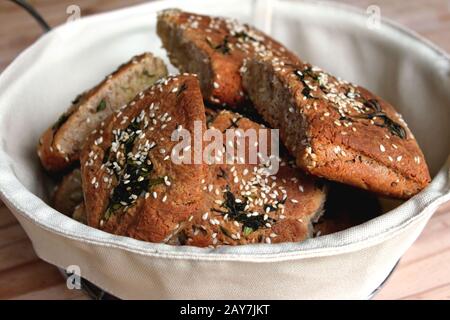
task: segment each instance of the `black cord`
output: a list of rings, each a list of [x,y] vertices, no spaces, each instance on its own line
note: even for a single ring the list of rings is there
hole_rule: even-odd
[[[15,3],[27,11],[38,23],[44,31],[45,32],[49,31],[52,29],[51,28],[43,18],[37,11],[36,9],[24,0],[10,0],[14,3]]]

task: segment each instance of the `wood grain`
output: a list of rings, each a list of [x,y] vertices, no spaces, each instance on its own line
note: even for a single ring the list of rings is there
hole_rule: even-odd
[[[450,299],[450,203],[440,209],[432,218],[418,239],[403,257],[397,269],[381,291],[376,295],[375,299]],[[40,260],[34,252],[32,246],[25,233],[7,208],[0,203],[0,299],[88,299],[82,291],[68,289],[63,278],[57,268]],[[446,50],[450,52],[450,0],[345,0],[340,1],[366,10],[370,5],[377,5],[381,10],[381,14],[398,22],[416,31]],[[8,1],[0,1],[0,71],[4,69],[20,52],[41,36],[40,28],[26,13]],[[66,8],[74,3],[80,7],[82,16],[103,12],[142,2],[142,0],[122,1],[116,0],[103,1],[97,0],[62,0],[28,1],[35,6],[52,26],[64,23],[67,18]]]

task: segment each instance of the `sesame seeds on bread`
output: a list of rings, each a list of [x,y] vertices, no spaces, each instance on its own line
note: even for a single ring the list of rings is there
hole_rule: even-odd
[[[231,19],[210,17],[169,9],[158,14],[157,31],[172,63],[184,73],[168,77],[163,61],[147,53],[133,58],[95,87],[80,96],[60,119],[42,135],[37,151],[44,167],[49,171],[59,171],[75,167],[78,160],[81,167],[65,176],[54,193],[54,207],[66,215],[100,230],[149,242],[207,247],[261,243],[299,242],[312,237],[339,231],[364,222],[380,213],[378,201],[373,194],[361,189],[396,198],[408,198],[428,185],[430,178],[423,154],[403,119],[390,104],[363,88],[339,79],[302,61],[280,44],[256,29]],[[244,148],[244,157],[227,163],[228,151],[227,130],[254,130],[258,134],[255,142],[248,137],[230,142],[235,151],[241,144],[259,146],[261,131],[266,125],[279,130],[282,144],[279,171],[267,176],[268,162],[260,155],[261,149]],[[191,136],[191,142],[182,150],[194,160],[196,150],[202,154],[201,162],[187,163],[174,161],[173,156],[178,143],[173,135],[186,130]],[[205,159],[208,144],[203,135],[199,146],[195,128],[203,130],[215,128],[224,139],[219,150]],[[257,162],[250,162],[251,156],[256,156]],[[273,132],[269,131],[267,144]],[[327,192],[331,183],[331,195]]]
[[[128,62],[124,64],[93,88],[78,96],[73,102],[71,107],[50,127],[44,132],[39,141],[38,148],[38,154],[44,168],[49,171],[60,171],[69,167],[79,159],[79,153],[88,134],[94,129],[113,112],[131,100],[137,94],[151,85],[158,79],[166,75],[168,71],[162,60],[149,53],[145,53],[134,57]]]
[[[306,176],[285,162],[275,176],[262,175],[264,164],[205,164],[175,164],[170,157],[176,142],[171,141],[172,132],[181,128],[187,129],[192,135],[195,119],[201,122],[202,130],[206,129],[205,111],[197,79],[193,76],[182,75],[168,78],[150,88],[108,119],[89,139],[81,155],[82,178],[88,224],[106,231],[147,241],[181,245],[212,246],[265,242],[301,241],[312,235],[312,220],[320,216],[325,198],[324,188],[315,178]],[[259,129],[260,126],[243,117],[224,111],[219,113],[208,112],[213,118],[209,125],[223,132],[230,127]]]
[[[172,133],[177,130],[184,129],[192,133],[194,128],[194,121],[198,121],[205,126],[205,112],[197,78],[189,75],[181,75],[164,79],[140,94],[125,107],[113,114],[90,137],[81,154],[81,162],[82,180],[88,225],[109,232],[151,242],[163,242],[170,233],[183,221],[198,210],[202,199],[201,180],[205,179],[205,164],[175,164],[171,159],[171,153],[177,142],[171,140]]]
[[[296,159],[297,165],[311,174],[372,191],[383,195],[401,198],[408,198],[422,190],[431,180],[424,157],[414,137],[399,113],[387,102],[363,88],[338,79],[329,74],[298,59],[283,59],[269,55],[259,54],[247,60],[242,70],[244,87],[256,109],[271,126],[280,129],[280,138],[290,152]]]
[[[283,158],[278,172],[272,175],[265,175],[264,170],[267,165],[261,158],[255,165],[249,161],[249,150],[245,148],[245,164],[232,164],[220,163],[208,165],[208,176],[202,183],[202,188],[204,195],[201,208],[198,213],[191,216],[174,232],[167,243],[198,246],[203,247],[214,247],[222,245],[238,245],[256,243],[273,243],[302,241],[312,236],[312,222],[320,217],[325,199],[325,186],[320,183],[317,178],[307,176],[290,164]],[[210,122],[209,127],[217,129],[225,135],[227,129],[254,130],[259,136],[262,126],[240,115],[227,111],[222,111]],[[235,149],[244,140],[234,140]],[[244,141],[248,145],[251,139],[247,137]],[[228,152],[224,147],[222,154]]]
[[[159,13],[157,21],[157,32],[163,43],[163,47],[167,50],[171,63],[184,72],[188,72],[198,74],[204,99],[212,103],[235,108],[246,105],[247,101],[242,88],[241,77],[239,71],[245,58],[256,52],[269,51],[276,55],[293,55],[289,51],[276,41],[259,31],[245,24],[241,24],[235,20],[218,17],[212,17],[185,12],[175,9],[168,9]]]

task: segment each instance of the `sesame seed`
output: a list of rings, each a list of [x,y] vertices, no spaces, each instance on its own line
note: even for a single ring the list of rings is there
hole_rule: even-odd
[[[402,156],[401,155],[396,158],[397,162],[400,162],[402,160]]]
[[[387,150],[385,148],[381,143],[379,147],[381,152],[385,152]]]
[[[202,215],[202,220],[207,220],[208,216],[208,214],[210,213],[206,212]]]
[[[216,82],[214,82],[213,85],[215,89],[218,89],[219,88],[219,84]]]

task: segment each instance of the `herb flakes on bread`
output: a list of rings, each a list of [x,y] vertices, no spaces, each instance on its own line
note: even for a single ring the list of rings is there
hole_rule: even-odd
[[[44,168],[49,171],[61,171],[68,168],[79,159],[79,153],[89,133],[93,130],[112,113],[130,101],[134,96],[154,83],[158,79],[167,75],[167,70],[162,60],[149,53],[145,53],[134,57],[111,74],[95,87],[78,96],[73,102],[71,107],[49,128],[44,132],[39,141],[38,148],[38,154]]]

